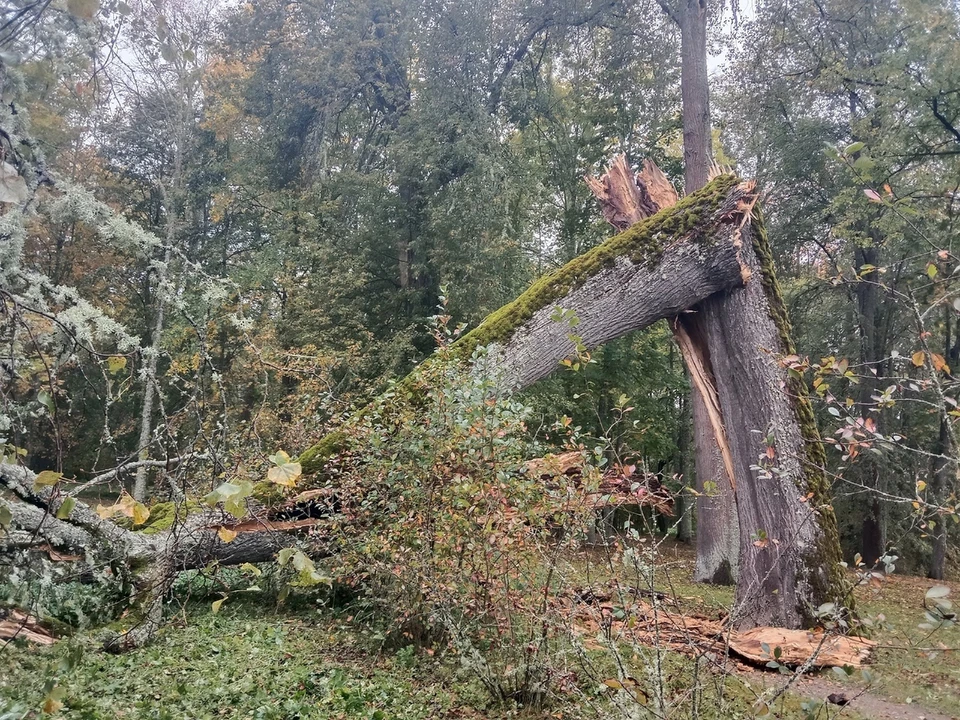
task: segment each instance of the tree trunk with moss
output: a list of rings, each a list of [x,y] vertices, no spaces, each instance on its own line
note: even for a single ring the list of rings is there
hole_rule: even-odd
[[[455,355],[466,362],[477,348],[486,348],[482,369],[496,375],[504,392],[524,388],[554,371],[562,360],[576,360],[578,346],[589,350],[634,330],[675,315],[717,293],[743,283],[742,245],[737,233],[744,216],[739,207],[750,196],[732,175],[717,178],[711,185],[617,235],[539,280],[517,299],[485,318],[479,326],[454,344]],[[344,447],[345,435],[336,431],[298,457],[305,473],[315,472]],[[401,384],[408,389],[416,386],[418,374],[416,370]]]
[[[702,327],[705,334],[735,470],[740,536],[740,565],[733,622],[739,627],[766,625],[797,627],[814,624],[818,607],[829,602],[844,604],[850,592],[842,573],[839,538],[826,475],[823,447],[803,382],[791,375],[779,359],[795,352],[785,305],[777,282],[771,253],[762,223],[757,219],[743,235],[754,251],[743,253],[752,279],[743,286],[723,294],[704,306]]]

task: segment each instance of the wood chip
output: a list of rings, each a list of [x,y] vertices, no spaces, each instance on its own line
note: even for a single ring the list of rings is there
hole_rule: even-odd
[[[860,667],[869,657],[876,643],[867,639],[832,635],[825,636],[822,632],[765,627],[760,627],[746,631],[732,633],[730,639],[731,650],[743,657],[754,662],[764,664],[774,659],[782,665],[797,666],[804,664],[813,656],[813,667]],[[776,647],[780,649],[779,658],[774,657]],[[769,653],[762,648],[764,644],[770,649]]]

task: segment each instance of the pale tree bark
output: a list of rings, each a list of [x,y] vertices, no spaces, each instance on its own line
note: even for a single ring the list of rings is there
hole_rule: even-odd
[[[106,650],[121,652],[137,648],[148,642],[160,626],[165,598],[178,572],[206,567],[212,562],[229,565],[272,561],[281,549],[303,542],[296,532],[275,531],[267,520],[262,523],[262,528],[241,532],[228,544],[218,534],[219,527],[237,523],[232,517],[215,508],[192,514],[186,513],[168,529],[151,534],[134,532],[100,516],[91,508],[79,500],[63,520],[56,516],[67,496],[54,487],[35,487],[36,474],[22,466],[0,464],[0,485],[17,498],[0,500],[11,509],[12,523],[0,546],[0,551],[15,558],[21,553],[41,549],[47,553],[69,554],[82,568],[113,567],[126,569],[136,589],[137,621],[126,633],[111,636],[105,643]],[[312,549],[314,555],[330,554],[324,547]],[[246,520],[244,526],[257,525],[256,521]]]
[[[165,290],[166,270],[164,269],[157,278],[156,298],[156,316],[151,335],[151,339],[146,356],[146,363],[143,371],[144,391],[140,419],[140,430],[138,444],[138,465],[136,469],[132,495],[138,502],[143,502],[147,497],[150,447],[152,443],[154,404],[157,380],[156,374],[159,355],[161,351],[161,339],[164,326],[165,310],[162,294]],[[163,267],[167,269],[170,259],[170,244],[165,248]]]

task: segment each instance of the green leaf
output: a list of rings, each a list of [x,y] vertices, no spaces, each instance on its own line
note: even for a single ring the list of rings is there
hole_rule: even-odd
[[[49,470],[45,470],[37,475],[34,482],[34,488],[53,486],[61,479],[62,473]]]
[[[277,557],[278,563],[281,567],[286,565],[298,550],[294,548],[284,548],[279,551]]]
[[[0,528],[6,529],[9,528],[12,522],[12,513],[10,509],[7,505],[0,505]]]
[[[258,567],[248,562],[239,566],[239,569],[243,572],[248,572],[252,573],[256,577],[262,576],[262,571]]]
[[[865,147],[865,142],[855,142],[845,147],[844,153],[850,155],[860,151]]]
[[[38,392],[37,401],[40,403],[52,414],[54,410],[54,403],[51,395],[46,389],[42,389]]]
[[[69,13],[78,18],[86,20],[92,19],[98,10],[100,5],[99,0],[67,0],[67,8]]]
[[[224,502],[224,510],[238,520],[243,518],[246,514],[246,507],[241,498],[232,498]]]
[[[75,498],[67,496],[63,501],[57,511],[56,516],[59,519],[67,519],[77,503],[76,502]]]

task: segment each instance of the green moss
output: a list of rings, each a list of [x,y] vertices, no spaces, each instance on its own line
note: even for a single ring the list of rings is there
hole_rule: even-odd
[[[831,502],[830,484],[825,473],[826,457],[813,410],[808,398],[806,384],[800,377],[788,376],[787,390],[793,399],[793,405],[804,443],[805,455],[804,486],[797,489],[804,495],[813,493],[809,503],[818,508],[821,544],[809,551],[804,559],[807,578],[814,590],[814,596],[827,603],[842,597],[852,612],[854,605],[852,589],[843,574],[842,561],[836,517]],[[760,210],[756,207],[753,218],[753,247],[761,267],[761,281],[772,318],[777,328],[783,353],[790,356],[796,352],[792,337],[792,330],[782,292],[777,279],[774,261]]]
[[[287,494],[285,488],[275,483],[268,480],[264,480],[255,484],[252,493],[252,497],[265,505],[270,506],[277,504],[283,501]]]
[[[734,175],[722,175],[701,190],[680,200],[677,204],[631,227],[537,281],[517,299],[491,314],[475,329],[456,342],[453,347],[460,357],[468,357],[476,348],[505,341],[537,312],[581,286],[603,269],[610,266],[620,257],[627,257],[636,264],[653,265],[661,258],[664,250],[686,236],[697,241],[711,240],[713,236],[702,232],[738,180]]]
[[[299,456],[297,460],[301,465],[304,473],[309,474],[314,473],[321,469],[327,460],[348,447],[348,436],[343,431],[334,431],[326,435],[318,442]]]

